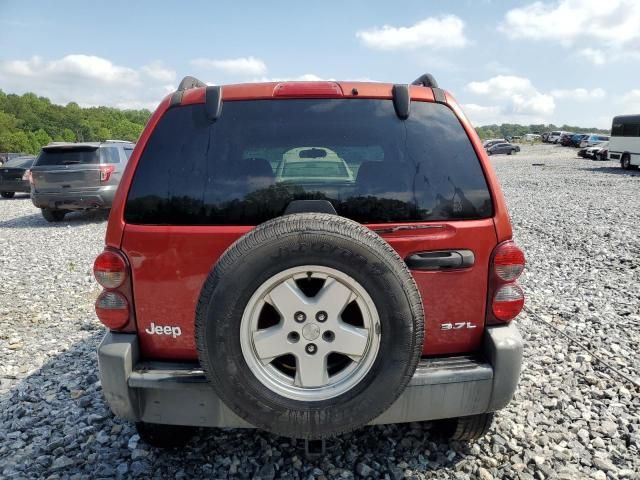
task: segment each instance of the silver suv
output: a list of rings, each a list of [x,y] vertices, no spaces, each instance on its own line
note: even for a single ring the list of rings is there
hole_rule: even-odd
[[[50,222],[59,222],[70,210],[107,209],[111,207],[116,190],[127,162],[131,155],[135,145],[131,142],[115,140],[107,140],[106,142],[84,143],[52,143],[44,147],[31,170],[31,197],[34,205],[42,210],[43,217]]]

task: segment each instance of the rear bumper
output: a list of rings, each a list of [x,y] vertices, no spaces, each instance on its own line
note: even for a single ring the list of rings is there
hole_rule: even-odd
[[[140,360],[136,334],[106,333],[98,349],[99,369],[103,392],[114,414],[133,421],[167,424],[220,427],[254,428],[233,413],[217,396],[197,364],[185,364],[169,362],[144,362]],[[390,408],[370,423],[383,424],[433,420],[472,415],[499,410],[508,404],[516,388],[520,372],[523,346],[522,339],[515,325],[487,328],[480,357],[449,357],[433,359],[422,359],[407,388]]]
[[[41,208],[76,210],[80,210],[102,208],[110,208],[113,202],[116,190],[115,186],[109,186],[96,190],[78,190],[60,193],[45,193],[33,191],[31,193],[32,202],[36,207]]]
[[[18,180],[0,180],[0,192],[17,192],[30,193],[30,185],[28,181]]]

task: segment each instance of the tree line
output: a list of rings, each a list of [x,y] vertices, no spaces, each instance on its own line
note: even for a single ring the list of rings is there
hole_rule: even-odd
[[[596,133],[609,134],[610,130],[594,128],[587,128],[567,125],[557,126],[553,124],[533,124],[529,125],[509,124],[504,124],[498,125],[494,124],[475,128],[481,139],[503,138],[517,136],[522,136],[528,133],[542,134],[543,132],[558,131],[562,131],[578,133]]]
[[[97,107],[83,108],[72,102],[64,106],[51,103],[49,99],[29,93],[23,95],[7,94],[0,90],[0,152],[16,152],[37,154],[43,146],[53,141],[75,142],[80,141],[103,141],[109,139],[116,139],[133,141],[137,140],[151,114],[148,110],[123,110],[106,107]]]
[[[16,152],[37,154],[41,147],[52,141],[76,142],[81,141],[103,141],[109,139],[136,141],[152,113],[147,110],[123,110],[107,107],[97,107],[83,108],[72,102],[64,106],[51,103],[49,99],[30,93],[21,95],[7,94],[0,90],[0,152]],[[565,125],[561,126],[539,124],[535,125],[502,124],[477,127],[477,132],[482,139],[521,136],[527,133],[539,133],[555,130],[561,130],[579,133],[609,133],[608,130]]]

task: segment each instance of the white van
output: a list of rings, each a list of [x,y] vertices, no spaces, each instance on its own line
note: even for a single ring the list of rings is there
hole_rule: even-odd
[[[636,115],[631,115],[617,116],[613,118],[611,135],[609,143],[609,151],[608,156],[609,160],[616,160],[620,162],[621,167],[628,170],[640,166],[640,114]]]

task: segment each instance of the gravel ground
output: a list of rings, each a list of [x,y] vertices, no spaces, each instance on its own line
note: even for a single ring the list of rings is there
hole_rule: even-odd
[[[130,424],[113,418],[102,397],[96,369],[95,349],[103,331],[93,314],[93,302],[98,290],[91,277],[91,263],[102,247],[106,216],[102,214],[72,214],[60,225],[47,225],[26,196],[0,202],[0,478],[112,478],[116,477],[197,478],[465,478],[570,479],[640,478],[640,398],[634,382],[640,382],[640,217],[640,172],[623,172],[617,165],[574,158],[575,150],[554,146],[525,147],[516,157],[493,157],[512,214],[516,238],[528,256],[528,268],[521,282],[528,295],[527,309],[517,320],[527,342],[523,375],[513,403],[499,414],[490,435],[470,445],[437,442],[426,424],[368,427],[333,441],[327,456],[314,462],[304,459],[301,443],[255,431],[229,430],[204,430],[185,451],[163,452],[143,445]],[[579,339],[591,352],[578,348],[545,322]],[[597,361],[604,360],[628,379]]]

